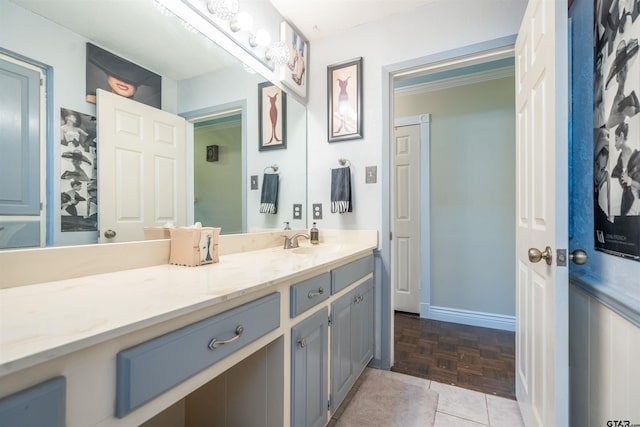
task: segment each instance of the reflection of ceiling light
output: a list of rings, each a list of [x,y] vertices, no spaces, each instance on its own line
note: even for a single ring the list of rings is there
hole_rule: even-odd
[[[162,15],[170,17],[175,16],[174,13],[173,13],[157,0],[152,0],[153,4]]]
[[[265,53],[265,57],[268,61],[272,61],[276,64],[284,64],[288,62],[290,53],[287,45],[283,42],[277,42],[272,44],[269,48]]]
[[[241,31],[239,30],[246,31],[250,31],[253,26],[253,18],[248,12],[242,11],[237,14],[234,20],[231,21],[230,25],[230,29],[234,32]]]
[[[246,72],[250,74],[254,74],[256,73],[255,70],[246,64],[244,63],[242,63],[243,67]]]
[[[269,45],[271,38],[270,34],[264,29],[261,29],[256,32],[256,34],[249,39],[249,43],[251,47],[255,47],[260,46],[265,47]]]
[[[188,32],[193,33],[198,33],[198,30],[189,23],[185,21],[181,21],[183,26]]]
[[[221,19],[228,21],[232,20],[237,14],[239,10],[239,0],[211,0],[207,2],[207,7],[210,13]]]

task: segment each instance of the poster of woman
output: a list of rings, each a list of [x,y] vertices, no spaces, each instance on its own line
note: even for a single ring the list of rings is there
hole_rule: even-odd
[[[594,31],[595,48],[594,57],[594,207],[595,249],[615,255],[640,260],[640,113],[640,103],[638,96],[640,85],[640,66],[637,61],[640,35],[640,2],[621,0],[596,0]]]
[[[90,231],[97,231],[97,155],[96,132],[96,117],[63,108],[62,107],[60,119],[60,144],[61,152],[60,156],[61,204],[60,211],[62,232]]]
[[[286,93],[276,86],[269,82],[263,82],[258,85],[259,136],[259,151],[278,149],[286,149],[287,144],[286,127]]]
[[[87,42],[86,49],[87,60],[86,65],[86,101],[96,103],[96,89],[100,88],[151,106],[160,109],[161,105],[161,76],[94,45]]]

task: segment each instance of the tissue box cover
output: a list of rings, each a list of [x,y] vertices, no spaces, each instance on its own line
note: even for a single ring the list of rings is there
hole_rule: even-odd
[[[170,228],[171,245],[169,263],[178,265],[195,266],[206,264],[215,263],[219,261],[218,248],[218,240],[221,228],[209,227],[195,228],[183,227]]]

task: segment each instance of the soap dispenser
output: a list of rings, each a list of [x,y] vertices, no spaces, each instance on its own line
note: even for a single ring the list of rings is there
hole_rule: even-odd
[[[316,223],[314,222],[312,227],[310,230],[310,242],[315,245],[319,244],[319,231],[317,227],[316,228]]]

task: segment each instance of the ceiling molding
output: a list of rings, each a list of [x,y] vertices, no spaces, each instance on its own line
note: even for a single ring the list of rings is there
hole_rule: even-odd
[[[448,89],[454,87],[484,82],[507,77],[511,77],[515,75],[515,66],[511,66],[505,67],[448,78],[397,88],[394,91],[395,96],[404,96],[421,94],[436,91]]]

